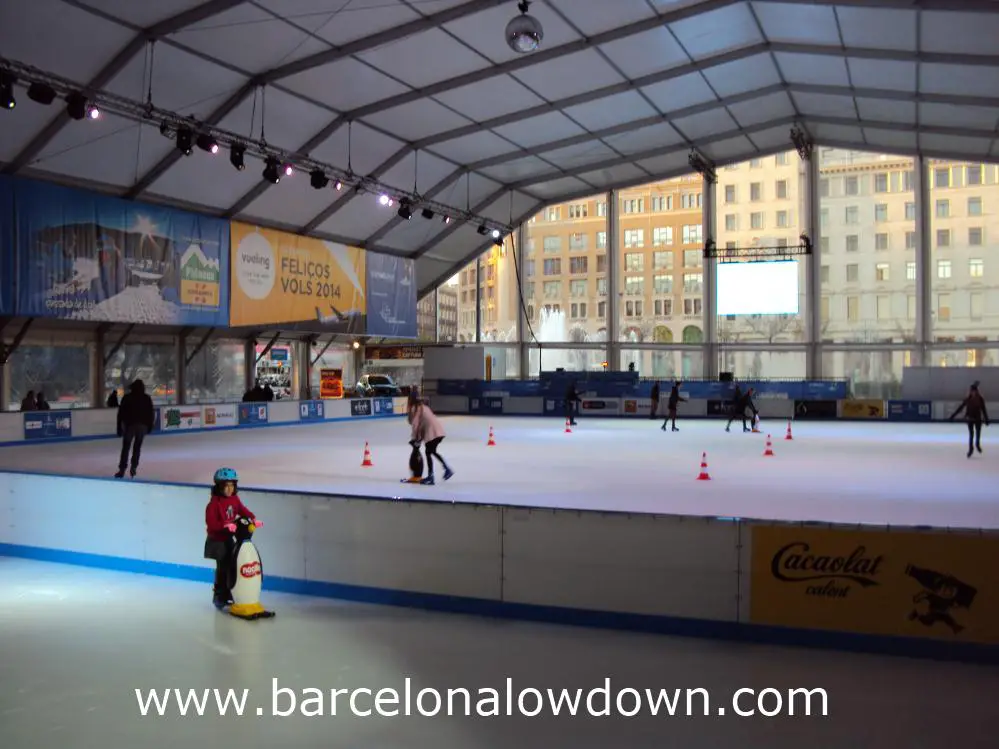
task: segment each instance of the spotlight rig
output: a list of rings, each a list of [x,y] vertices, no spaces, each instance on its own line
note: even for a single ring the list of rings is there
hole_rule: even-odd
[[[702,176],[708,183],[713,184],[717,182],[716,174],[714,164],[703,158],[696,150],[692,149],[688,157],[688,162],[691,168]]]
[[[512,233],[512,227],[482,216],[380,182],[372,177],[362,176],[302,154],[274,147],[262,140],[256,140],[162,108],[105,91],[92,89],[67,79],[20,62],[0,57],[0,111],[16,107],[15,87],[25,87],[31,100],[41,105],[50,105],[59,96],[66,101],[68,114],[75,120],[95,119],[106,113],[146,126],[158,127],[162,135],[175,141],[176,151],[189,156],[196,147],[212,155],[228,148],[231,166],[238,171],[244,170],[246,156],[252,156],[264,163],[262,178],[274,185],[298,171],[309,173],[313,188],[320,189],[331,187],[338,192],[347,187],[359,193],[364,192],[385,197],[384,205],[393,206],[398,202],[400,217],[409,218],[418,210],[428,220],[438,215],[446,225],[455,220],[486,227],[485,234],[492,234],[494,239]]]
[[[803,131],[796,122],[790,130],[790,138],[796,149],[801,160],[806,161],[811,160],[813,149],[813,144],[811,140]]]

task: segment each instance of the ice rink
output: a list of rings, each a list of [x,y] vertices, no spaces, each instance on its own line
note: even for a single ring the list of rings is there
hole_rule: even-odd
[[[145,441],[139,480],[208,484],[215,469],[226,464],[239,470],[243,494],[254,487],[340,494],[631,512],[943,527],[999,528],[999,468],[990,428],[983,431],[984,454],[966,458],[966,425],[850,422],[794,422],[792,441],[784,441],[786,421],[763,421],[761,434],[743,434],[738,423],[726,434],[724,420],[680,420],[678,433],[660,431],[660,421],[582,418],[568,435],[560,418],[496,418],[444,416],[447,436],[440,449],[457,474],[445,484],[438,469],[436,486],[403,485],[399,481],[407,474],[409,430],[402,418],[242,430],[153,436]],[[0,469],[104,477],[114,475],[120,446],[116,439],[0,448]],[[711,481],[697,482],[702,451],[706,453]],[[361,467],[365,441],[370,446],[374,467]],[[763,457],[767,430],[773,436],[774,457]],[[495,428],[496,447],[486,447],[490,424]]]
[[[73,749],[211,747],[314,749],[488,749],[573,747],[580,749],[683,747],[687,749],[872,749],[959,746],[963,749],[994,748],[999,722],[993,705],[999,682],[996,669],[949,663],[686,639],[486,619],[273,594],[263,599],[278,617],[250,623],[218,613],[209,605],[209,585],[0,557],[0,744],[7,749],[61,746]],[[448,689],[502,689],[510,677],[516,692],[524,688],[589,691],[610,678],[612,690],[707,689],[711,716],[705,717],[702,697],[692,699],[696,717],[686,717],[686,696],[677,716],[553,717],[549,710],[536,717],[483,717],[467,716],[353,716],[342,696],[337,717],[331,715],[330,689],[395,689],[402,695],[406,678],[411,679],[411,695],[430,687],[446,697]],[[163,715],[141,716],[135,690],[249,689],[244,717],[222,716],[213,699],[202,715],[181,716],[174,701]],[[731,709],[733,694],[740,689],[824,689],[829,716],[805,716],[803,697],[794,715],[739,717]],[[272,679],[295,692],[300,702],[307,687],[325,693],[324,715],[272,717]],[[755,704],[755,696],[744,696],[737,705],[744,711]],[[374,706],[363,694],[355,703],[360,711]]]

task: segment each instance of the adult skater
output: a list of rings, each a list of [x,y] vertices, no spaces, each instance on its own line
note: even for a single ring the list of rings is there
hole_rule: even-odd
[[[687,399],[681,397],[679,393],[680,381],[675,381],[672,387],[668,398],[667,407],[667,415],[661,428],[665,432],[668,422],[672,421],[672,427],[671,431],[675,432],[679,431],[676,425],[677,404],[682,401],[685,402]]]
[[[975,449],[982,454],[980,443],[982,423],[990,424],[985,401],[978,388],[979,384],[976,380],[970,387],[968,396],[964,399],[955,412],[951,415],[950,420],[954,419],[963,411],[965,411],[969,437],[967,457],[971,457]]]
[[[576,404],[581,402],[582,400],[577,391],[575,381],[570,381],[567,387],[565,398],[565,415],[570,425],[576,425],[575,415],[576,411]]]
[[[660,397],[660,386],[657,380],[652,387],[651,396],[651,409],[649,418],[654,419],[658,412]]]
[[[242,503],[237,493],[238,485],[238,473],[232,468],[220,468],[214,474],[210,500],[206,507],[205,515],[207,536],[204,549],[204,558],[215,559],[216,567],[213,590],[213,604],[218,608],[233,604],[229,582],[228,568],[232,565],[232,555],[235,550],[236,521],[241,517],[251,520],[257,528],[264,524]]]
[[[422,441],[425,446],[426,460],[428,475],[419,482],[424,485],[435,485],[433,457],[437,459],[444,469],[444,481],[449,480],[454,474],[437,450],[440,444],[445,437],[445,432],[441,421],[425,403],[421,403],[413,412],[411,439],[411,443]]]
[[[754,418],[758,413],[752,398],[754,392],[753,388],[749,388],[744,394],[740,394],[738,385],[736,391],[737,398],[734,402],[733,411],[725,431],[729,433],[731,424],[737,417],[741,418],[744,433],[753,431],[746,424],[746,413],[747,409],[752,411]]]
[[[138,378],[131,385],[128,393],[124,395],[119,406],[117,416],[117,432],[122,438],[122,444],[118,471],[115,475],[116,478],[122,478],[129,463],[129,454],[131,450],[130,475],[134,479],[139,464],[143,439],[154,429],[155,411],[152,400],[145,391],[144,382]]]

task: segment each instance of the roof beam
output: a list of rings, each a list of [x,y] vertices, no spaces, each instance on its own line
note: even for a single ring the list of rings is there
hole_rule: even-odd
[[[254,89],[316,66],[361,53],[410,36],[450,21],[488,9],[506,0],[473,0],[467,3],[413,22],[367,36],[344,45],[267,71],[253,77],[229,99],[207,117],[205,121],[215,125],[239,105]],[[126,196],[135,198],[147,189],[168,169],[179,160],[180,152],[172,151],[144,174]],[[272,186],[269,182],[262,180],[222,214],[230,218],[238,214]],[[306,154],[328,139],[346,120],[342,116],[336,118],[294,152]],[[310,60],[315,61],[310,65],[302,65]],[[231,5],[237,0],[227,0]]]
[[[417,259],[431,250],[433,246],[443,241],[464,225],[460,222],[452,222],[451,225],[437,236],[433,237],[407,256],[412,259]],[[504,186],[495,191],[489,195],[472,208],[472,213],[480,213],[512,189]]]
[[[115,55],[82,90],[86,91],[102,89],[121,72],[149,41],[172,34],[188,26],[242,4],[246,0],[209,0],[200,5],[175,15],[137,33],[130,42]],[[8,174],[14,174],[32,161],[58,134],[71,119],[63,107],[60,112],[7,164],[3,171]]]
[[[454,273],[465,265],[481,255],[493,244],[492,239],[477,246],[474,250],[454,264],[450,268],[447,272],[437,277],[428,285],[419,290],[418,297],[422,296],[434,289],[449,279]],[[546,202],[540,200],[525,212],[515,218],[514,225],[516,226],[521,224],[544,207]]]
[[[911,11],[926,10],[973,12],[995,12],[996,8],[994,0],[778,0],[782,4],[836,6],[841,6],[861,8],[877,8],[907,10]]]
[[[433,186],[425,193],[425,197],[432,198],[455,183],[463,176],[469,174],[469,170],[465,168],[458,168],[450,173],[450,174]],[[395,215],[381,227],[367,238],[365,242],[376,242],[405,220]]]

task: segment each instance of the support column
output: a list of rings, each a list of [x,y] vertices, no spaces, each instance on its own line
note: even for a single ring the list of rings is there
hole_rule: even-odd
[[[529,328],[526,316],[526,301],[523,297],[523,286],[526,282],[527,252],[527,230],[523,222],[517,228],[513,236],[515,244],[515,262],[517,266],[514,270],[514,281],[519,279],[517,298],[517,316],[516,339],[519,345],[518,370],[519,379],[529,379],[530,342],[527,340]]]
[[[929,345],[932,341],[933,333],[933,323],[931,249],[930,235],[931,227],[928,165],[923,157],[919,156],[914,159],[914,196],[916,207],[915,231],[916,235],[915,259],[917,284],[916,307],[916,340],[918,345],[914,364],[924,366],[929,362]]]
[[[804,162],[804,176],[802,217],[803,228],[812,243],[812,255],[805,258],[806,280],[806,331],[808,347],[806,351],[806,377],[815,380],[823,378],[822,353],[822,331],[823,323],[821,313],[822,287],[820,270],[822,261],[821,242],[820,198],[819,194],[820,168],[813,151],[811,158]]]
[[[105,374],[104,359],[105,337],[103,328],[98,328],[95,334],[94,347],[91,353],[90,365],[91,392],[94,399],[92,406],[96,408],[104,408],[107,398],[105,383],[106,379]]]
[[[315,399],[318,395],[311,392],[311,360],[313,344],[313,338],[304,339],[293,344],[296,351],[296,370],[298,390],[297,395],[298,399],[303,400],[308,400]]]
[[[621,291],[618,287],[620,274],[619,267],[621,260],[618,194],[616,190],[612,190],[607,193],[607,287],[608,291],[607,302],[607,318],[606,322],[607,338],[605,353],[609,371],[620,371],[621,367],[619,332],[619,324]]]
[[[483,276],[482,269],[482,258],[481,255],[475,261],[475,341],[481,343],[482,311],[481,307],[482,291],[481,285]]]
[[[254,386],[255,382],[256,363],[255,346],[255,339],[249,339],[244,342],[244,392],[251,390]]]
[[[718,370],[717,311],[717,266],[718,260],[716,256],[702,259],[703,283],[702,308],[702,325],[704,332],[702,347],[703,363],[703,378],[710,380],[718,379]],[[702,238],[705,247],[715,247],[716,227],[716,198],[717,186],[715,181],[704,178],[702,192]]]
[[[182,332],[177,337],[175,341],[176,375],[176,386],[177,404],[182,405],[186,404],[186,380],[187,358],[187,334]]]

